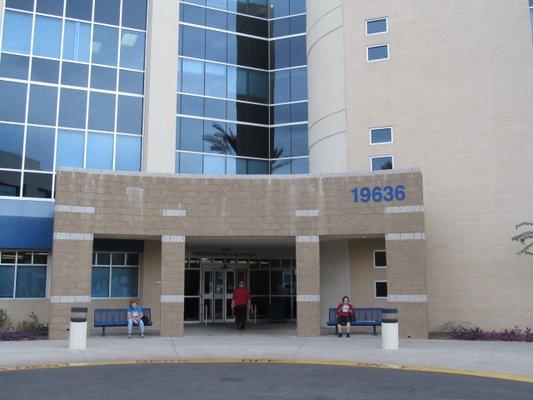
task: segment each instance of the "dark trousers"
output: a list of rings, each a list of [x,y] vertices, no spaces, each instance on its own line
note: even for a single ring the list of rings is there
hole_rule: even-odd
[[[247,305],[236,305],[234,309],[235,319],[237,324],[239,324],[243,329],[246,321]]]

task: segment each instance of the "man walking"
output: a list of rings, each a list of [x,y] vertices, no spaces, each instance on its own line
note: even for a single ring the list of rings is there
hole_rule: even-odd
[[[244,281],[240,281],[237,289],[234,290],[231,306],[234,311],[235,318],[236,322],[241,330],[244,330],[245,325],[246,321],[247,311],[251,303],[251,299],[249,291],[245,287]]]

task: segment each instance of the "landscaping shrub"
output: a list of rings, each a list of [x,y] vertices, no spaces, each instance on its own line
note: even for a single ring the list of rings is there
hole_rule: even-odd
[[[533,331],[528,326],[524,330],[516,326],[511,329],[506,329],[498,331],[494,330],[490,331],[485,331],[478,327],[467,323],[458,324],[452,323],[448,323],[447,325],[451,337],[459,340],[482,341],[510,341],[529,342],[533,342]]]
[[[4,309],[0,309],[0,333],[1,333],[10,329],[12,325],[7,313]]]
[[[17,328],[17,332],[24,335],[25,334],[31,336],[48,336],[48,326],[40,322],[36,314],[32,311],[26,320],[19,323]]]

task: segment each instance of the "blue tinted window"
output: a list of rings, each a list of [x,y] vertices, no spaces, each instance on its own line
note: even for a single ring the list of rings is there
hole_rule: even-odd
[[[146,0],[123,0],[122,23],[124,26],[132,28],[144,30],[146,29],[146,25],[147,5]]]
[[[55,129],[48,128],[29,126],[27,131],[25,160],[25,170],[49,171],[53,171],[53,161],[54,151],[55,133]]]
[[[214,28],[226,30],[227,28],[227,14],[224,12],[217,11],[213,10],[206,10],[206,25]]]
[[[120,75],[119,82],[119,91],[137,94],[144,94],[144,74],[140,72],[136,72],[123,70],[120,70],[119,75]]]
[[[90,21],[92,16],[92,8],[93,0],[67,0],[66,12],[66,16],[72,18]]]
[[[118,101],[118,116],[117,131],[119,132],[137,134],[142,134],[143,108],[143,99],[139,97],[124,96],[120,95]]]
[[[12,298],[13,296],[14,283],[15,273],[15,267],[10,265],[4,265],[0,267],[0,298]],[[4,182],[3,183],[2,175],[0,175],[0,194],[2,194]]]
[[[83,87],[87,87],[88,81],[88,66],[83,64],[69,63],[64,62],[62,68],[62,72],[61,83],[65,85],[79,86]]]
[[[140,32],[122,30],[121,43],[121,52],[120,67],[133,69],[144,70],[145,48],[145,34]]]
[[[93,66],[91,69],[91,88],[93,88],[116,91],[117,70],[113,68],[109,68]]]
[[[378,128],[374,129],[371,129],[371,143],[373,144],[384,143],[388,143],[392,142],[392,128]]]
[[[181,150],[196,151],[203,152],[203,133],[204,121],[196,119],[182,118],[181,121],[180,134],[180,138]]]
[[[305,103],[301,103],[291,104],[291,122],[298,122],[307,121],[308,117],[308,104],[306,101]]]
[[[60,57],[61,36],[62,24],[61,19],[41,16],[37,15],[36,17],[35,26],[33,52],[34,55],[58,58]]]
[[[281,159],[279,160],[272,160],[270,163],[270,173],[273,174],[290,174],[291,172],[291,160],[289,159]]]
[[[56,168],[61,166],[70,167],[83,167],[84,151],[84,134],[83,132],[59,130],[58,135],[56,162]]]
[[[226,74],[226,66],[224,65],[209,63],[206,64],[205,79],[205,94],[208,96],[226,98],[226,85],[227,81]]]
[[[6,0],[5,6],[7,7],[24,10],[31,11],[33,11],[34,5],[34,0]]]
[[[299,68],[297,69],[290,70],[291,78],[290,90],[291,92],[291,101],[298,101],[307,100],[307,68]]]
[[[227,62],[227,53],[226,38],[227,34],[222,32],[212,31],[205,31],[206,53],[205,59],[222,62]]]
[[[25,122],[26,95],[27,85],[19,83],[0,81],[0,120],[18,122]]]
[[[205,58],[205,30],[197,28],[186,26],[181,26],[181,32],[180,36],[181,46],[181,54],[186,56],[203,59]]]
[[[201,154],[180,153],[180,173],[191,174],[201,174],[203,170],[202,165],[202,160],[203,158]]]
[[[24,125],[4,124],[0,123],[0,168],[5,168],[20,169],[22,166],[23,143],[24,133]]]
[[[387,156],[383,157],[376,157],[371,159],[372,171],[385,170],[389,170],[394,168],[393,165],[393,160],[391,156]]]
[[[307,64],[306,55],[306,40],[305,36],[301,36],[297,37],[290,38],[290,51],[291,55],[290,60],[291,66],[298,66]]]
[[[253,70],[249,70],[249,84],[248,101],[263,103],[268,103],[269,93],[269,76],[267,72],[257,71]]]
[[[251,174],[268,174],[269,172],[269,162],[267,161],[253,160],[248,160],[248,173]]]
[[[111,297],[122,298],[129,298],[138,296],[138,268],[128,267],[116,267],[112,268],[111,275]]]
[[[217,156],[209,156],[205,155],[203,162],[203,174],[216,175],[225,175],[225,163],[226,165],[225,157]]]
[[[387,20],[385,19],[378,19],[380,20],[367,21],[366,24],[366,30],[368,35],[372,34],[381,33],[387,32]]]
[[[227,9],[227,0],[205,0],[205,4],[210,7],[222,9],[224,10]]]
[[[86,122],[86,115],[87,93],[88,92],[71,89],[61,89],[59,117],[59,125],[64,127],[79,128],[85,128]]]
[[[306,31],[306,17],[307,16],[303,15],[302,16],[298,16],[296,17],[290,18],[290,33],[292,34],[305,33]]]
[[[44,86],[31,85],[30,92],[30,102],[29,107],[28,122],[31,123],[45,125],[55,125],[56,118],[57,96],[57,88]]]
[[[89,118],[89,129],[108,131],[114,131],[115,113],[115,95],[93,92],[90,95]]]
[[[0,76],[9,78],[20,79],[28,79],[29,58],[27,57],[8,54],[0,54]]]
[[[117,135],[116,142],[116,146],[115,169],[122,171],[140,171],[141,167],[141,138],[139,137],[126,136],[122,135]]]
[[[62,16],[63,14],[63,8],[64,0],[37,0],[36,11],[40,13]]]
[[[290,82],[291,70],[284,70],[271,73],[271,91],[272,89],[271,98],[272,103],[284,103],[290,101]]]
[[[204,94],[204,62],[200,61],[191,60],[183,59],[181,64],[182,76],[181,83],[182,81],[182,87],[181,89],[183,92],[197,94]]]
[[[89,60],[90,34],[90,24],[73,21],[66,21],[65,26],[63,50],[63,58],[68,60],[88,62]]]
[[[24,174],[23,197],[40,198],[52,198],[52,188],[53,174],[32,173],[26,172]]]
[[[99,25],[94,25],[92,56],[92,62],[94,63],[115,66],[117,65],[118,51],[118,29]]]
[[[285,68],[291,66],[290,59],[290,39],[281,39],[270,42],[270,68],[275,69]]]
[[[113,136],[107,134],[89,133],[87,147],[87,168],[111,170],[113,161]]]
[[[291,126],[285,126],[283,127],[277,127],[272,129],[271,140],[271,148],[270,157],[273,158],[289,157],[292,153],[291,144]]]
[[[205,19],[206,9],[203,8],[185,4],[181,4],[180,13],[180,19],[185,22],[198,25],[205,25]]]
[[[308,147],[308,132],[307,125],[293,125],[291,128],[291,132],[292,156],[305,156],[309,154]]]
[[[306,11],[306,0],[290,0],[290,14],[296,14],[305,13]]]
[[[369,47],[367,49],[367,53],[368,61],[378,60],[382,59],[386,59],[389,57],[388,50],[388,45],[379,45],[381,46]]]
[[[3,51],[30,54],[30,47],[32,27],[32,15],[28,14],[9,11],[6,11],[4,15],[2,49]]]
[[[271,37],[275,37],[286,36],[290,34],[290,19],[286,18],[287,19],[283,19],[275,20],[270,22],[271,30]]]
[[[309,172],[309,159],[310,158],[306,157],[304,158],[300,158],[292,160],[292,174],[308,174]]]
[[[204,99],[199,97],[181,95],[183,96],[179,96],[181,108],[181,113],[183,114],[197,116],[203,116],[204,110]]]
[[[270,7],[269,8],[270,13],[270,17],[273,18],[285,16],[290,14],[290,1],[286,0],[269,0]]]
[[[36,81],[52,83],[58,83],[59,75],[59,61],[44,59],[33,58],[32,65],[31,80]]]
[[[21,174],[20,172],[2,171],[0,169],[0,196],[10,196],[12,197],[20,195],[20,188]]]
[[[91,282],[91,297],[98,298],[102,298],[109,297],[109,289],[110,267],[93,267],[91,271],[92,271]]]
[[[205,98],[205,116],[209,118],[220,119],[224,119],[226,116],[226,101],[222,100],[213,99]]]
[[[119,25],[120,7],[120,0],[95,0],[94,19],[95,22],[100,22],[112,25]]]

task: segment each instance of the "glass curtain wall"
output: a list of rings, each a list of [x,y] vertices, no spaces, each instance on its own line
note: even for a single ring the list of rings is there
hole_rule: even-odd
[[[54,198],[54,171],[61,166],[113,170],[140,171],[142,143],[147,0],[6,0],[5,6],[0,59],[0,196],[39,198]]]
[[[179,0],[180,13],[178,69],[178,95],[176,141],[176,172],[203,174],[285,174],[308,173],[307,104],[307,68],[305,42],[306,19],[305,0]]]

